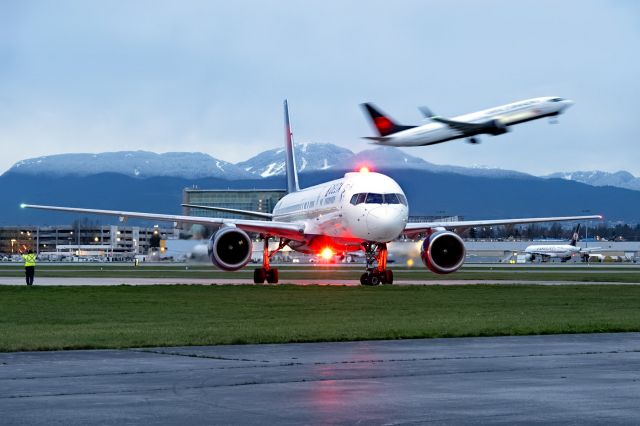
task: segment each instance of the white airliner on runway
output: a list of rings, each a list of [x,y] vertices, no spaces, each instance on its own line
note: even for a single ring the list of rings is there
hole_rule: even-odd
[[[552,258],[560,258],[563,263],[571,259],[574,255],[579,254],[584,258],[588,259],[591,252],[600,250],[602,248],[598,247],[583,248],[576,246],[579,239],[580,224],[578,224],[568,244],[558,244],[532,245],[528,246],[524,251],[527,260],[534,261],[536,258],[540,258],[543,262],[550,260]]]
[[[391,177],[365,170],[347,173],[342,178],[304,189],[299,189],[292,135],[289,120],[287,102],[285,101],[286,166],[288,193],[275,206],[272,214],[192,205],[190,207],[238,213],[262,219],[230,219],[49,206],[23,204],[21,207],[71,212],[119,216],[122,220],[129,218],[209,225],[219,227],[209,240],[209,253],[213,264],[226,271],[239,270],[249,262],[252,251],[252,241],[248,233],[260,234],[263,239],[263,266],[254,271],[254,283],[278,283],[278,270],[270,266],[269,257],[286,246],[305,253],[364,251],[367,271],[360,277],[362,285],[374,285],[393,282],[393,273],[387,267],[387,243],[404,234],[410,237],[425,235],[421,253],[424,264],[433,272],[444,274],[453,272],[461,267],[465,259],[465,247],[462,239],[448,228],[559,221],[598,219],[602,216],[581,216],[442,222],[407,223],[409,210],[407,200],[400,186]],[[279,247],[269,251],[268,242],[271,237],[279,240]]]
[[[427,124],[416,126],[400,125],[368,103],[362,104],[371,120],[379,136],[364,138],[372,140],[377,144],[392,146],[419,146],[436,144],[456,139],[467,138],[469,142],[476,144],[480,141],[475,137],[482,134],[497,135],[503,134],[509,131],[508,127],[517,124],[546,117],[556,117],[574,103],[569,100],[557,97],[539,97],[525,100],[476,112],[449,118],[439,117],[426,108],[421,108],[422,113],[431,121]]]

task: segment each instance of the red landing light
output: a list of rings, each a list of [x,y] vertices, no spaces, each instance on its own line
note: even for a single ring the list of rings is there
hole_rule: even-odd
[[[365,166],[363,166],[359,168],[359,172],[362,173],[366,173],[370,172],[370,171],[369,167]]]
[[[328,247],[326,247],[320,252],[320,256],[325,260],[327,260],[327,261],[332,259],[334,255],[334,253],[332,249]]]

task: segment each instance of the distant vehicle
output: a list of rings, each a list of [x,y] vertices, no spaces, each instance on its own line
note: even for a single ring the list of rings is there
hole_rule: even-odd
[[[371,103],[362,104],[379,136],[364,137],[377,144],[389,146],[419,146],[437,144],[452,140],[466,138],[470,143],[475,144],[479,143],[478,135],[486,134],[495,136],[503,134],[509,131],[509,126],[547,117],[554,117],[563,113],[574,102],[558,97],[539,97],[516,102],[501,106],[450,118],[446,118],[435,115],[426,106],[419,109],[430,122],[419,126],[400,125],[379,110]]]
[[[537,258],[540,258],[542,262],[546,262],[553,258],[560,258],[563,263],[569,260],[574,256],[578,254],[582,256],[583,260],[588,260],[592,251],[596,251],[602,249],[598,247],[583,248],[576,246],[579,238],[580,225],[579,223],[573,233],[572,237],[567,244],[529,245],[524,251],[526,260],[533,261]]]
[[[601,254],[588,254],[587,259],[586,257],[587,262],[604,262],[605,260],[605,255]]]
[[[125,218],[207,225],[218,228],[208,241],[208,253],[213,264],[222,270],[233,271],[241,269],[250,261],[252,254],[252,240],[248,233],[260,234],[263,241],[262,267],[254,269],[254,283],[278,283],[278,269],[270,267],[270,258],[287,246],[298,252],[332,258],[334,253],[364,252],[366,271],[360,276],[360,283],[364,285],[392,284],[394,274],[387,267],[387,244],[403,235],[410,237],[426,236],[421,246],[421,255],[424,265],[435,273],[444,274],[455,272],[464,264],[466,250],[462,238],[446,228],[457,228],[494,225],[601,219],[598,215],[512,219],[420,222],[408,223],[409,208],[407,199],[398,183],[388,176],[362,168],[359,172],[348,172],[341,178],[303,189],[299,188],[294,145],[289,121],[288,106],[285,100],[285,159],[288,194],[278,201],[271,213],[192,205],[191,207],[219,211],[223,211],[255,217],[260,219],[234,219],[51,206],[22,204],[22,207],[87,214],[99,214]],[[278,246],[271,251],[268,244],[271,238],[279,240]]]

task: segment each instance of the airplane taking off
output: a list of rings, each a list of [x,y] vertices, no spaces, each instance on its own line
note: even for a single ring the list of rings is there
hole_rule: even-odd
[[[416,146],[431,145],[457,139],[465,138],[471,143],[476,144],[480,142],[477,136],[482,134],[497,135],[503,134],[509,131],[508,127],[517,124],[546,117],[554,117],[563,113],[574,102],[558,97],[539,97],[516,102],[501,106],[450,118],[439,117],[425,107],[419,109],[430,122],[419,126],[410,126],[397,124],[391,118],[380,111],[370,103],[361,104],[370,118],[379,136],[365,137],[377,144],[388,146]]]
[[[424,264],[433,272],[443,274],[454,272],[461,267],[465,259],[465,247],[461,238],[449,228],[595,219],[601,219],[601,215],[468,221],[408,223],[409,204],[401,187],[391,177],[363,169],[359,172],[348,172],[341,178],[304,189],[299,187],[292,133],[289,121],[287,100],[284,101],[287,186],[288,192],[275,206],[272,214],[194,205],[191,207],[253,215],[268,220],[244,219],[231,219],[51,206],[21,204],[21,207],[59,211],[117,216],[123,220],[127,218],[207,225],[218,227],[209,240],[208,250],[212,263],[222,270],[233,271],[243,268],[251,259],[252,241],[247,233],[257,233],[263,238],[263,265],[254,271],[254,283],[278,283],[278,269],[270,267],[270,257],[286,246],[300,252],[314,254],[333,252],[365,251],[366,269],[359,281],[364,285],[393,284],[393,272],[387,268],[387,244],[404,234],[410,237],[427,236],[421,246],[421,256]],[[280,241],[276,249],[270,251],[268,242],[271,237]]]
[[[580,224],[578,224],[568,244],[542,245],[529,245],[524,251],[526,258],[526,260],[533,261],[538,257],[544,262],[549,260],[552,258],[560,258],[563,263],[571,259],[573,255],[580,254],[584,258],[588,259],[590,253],[601,249],[600,247],[584,248],[578,247],[577,243],[579,239]]]

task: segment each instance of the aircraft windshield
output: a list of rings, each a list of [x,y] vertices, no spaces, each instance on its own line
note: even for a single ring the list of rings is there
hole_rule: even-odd
[[[402,204],[406,206],[407,202],[406,197],[402,194],[396,194],[362,193],[352,195],[350,202],[352,205],[356,205],[364,203],[369,204]]]
[[[563,98],[554,98],[549,101],[551,102],[559,102],[563,101]]]

